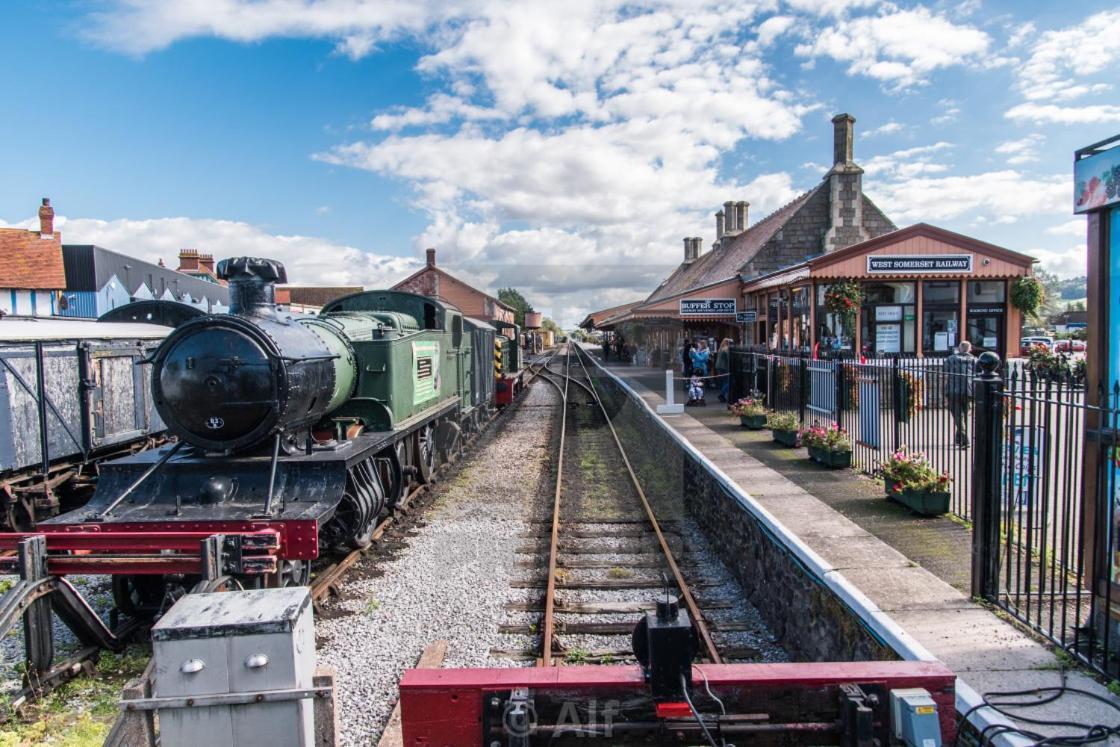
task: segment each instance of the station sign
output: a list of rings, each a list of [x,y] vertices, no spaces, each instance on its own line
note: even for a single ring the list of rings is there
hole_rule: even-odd
[[[757,310],[748,310],[746,311],[741,311],[736,313],[736,323],[753,323],[757,321]]]
[[[735,316],[737,308],[736,299],[731,298],[723,299],[682,299],[679,303],[679,313],[681,317],[692,316]]]
[[[969,305],[966,312],[970,315],[998,315],[1006,313],[1006,307],[1003,305]]]
[[[870,274],[942,273],[973,273],[973,254],[961,254],[959,255],[869,255],[866,259],[866,271]]]
[[[1120,204],[1120,147],[1115,147],[1075,160],[1074,165],[1074,213],[1078,214],[1085,213],[1112,205]]]

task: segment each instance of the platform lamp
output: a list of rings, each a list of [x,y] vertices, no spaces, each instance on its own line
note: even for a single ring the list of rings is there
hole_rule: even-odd
[[[1074,214],[1087,214],[1087,319],[1086,380],[1083,459],[1084,491],[1082,497],[1085,522],[1083,536],[1086,579],[1092,579],[1094,593],[1102,600],[1095,608],[1105,613],[1093,621],[1094,627],[1107,620],[1116,625],[1110,610],[1101,610],[1104,599],[1120,600],[1120,586],[1116,586],[1115,528],[1110,525],[1120,503],[1120,481],[1108,470],[1111,452],[1120,446],[1113,410],[1120,406],[1115,387],[1120,380],[1120,139],[1118,135],[1077,150],[1074,159]],[[1109,638],[1115,641],[1120,630],[1113,630]]]

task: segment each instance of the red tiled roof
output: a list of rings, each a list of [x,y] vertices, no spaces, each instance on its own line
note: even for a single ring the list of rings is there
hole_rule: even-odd
[[[60,234],[56,232],[52,238],[42,238],[39,232],[20,229],[0,229],[0,288],[47,290],[63,290],[66,285]]]
[[[742,233],[730,239],[729,245],[706,253],[690,264],[683,264],[658,288],[652,293],[645,303],[650,304],[678,295],[687,291],[736,277],[742,267],[756,255],[761,249],[785,224],[793,215],[817,190],[828,186],[825,182],[820,186],[803,194],[759,221]]]

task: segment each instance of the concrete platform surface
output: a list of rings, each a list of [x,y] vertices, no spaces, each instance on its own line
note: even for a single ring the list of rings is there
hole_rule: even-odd
[[[1047,705],[1019,710],[1029,718],[1116,726],[1120,721],[1120,700],[1092,677],[1078,671],[1062,672],[1062,664],[1049,647],[969,598],[970,535],[967,528],[946,518],[921,519],[885,499],[879,484],[850,470],[824,470],[808,463],[802,450],[774,449],[768,433],[743,430],[712,393],[705,408],[687,408],[684,414],[663,416],[666,421],[802,541],[834,566],[875,604],[958,675],[958,680],[981,694],[1057,686],[1063,681],[1100,697],[1104,702],[1070,693]],[[664,402],[664,371],[610,362],[605,365],[653,407]],[[1047,735],[1070,734],[1070,730],[1019,722],[1024,727]]]

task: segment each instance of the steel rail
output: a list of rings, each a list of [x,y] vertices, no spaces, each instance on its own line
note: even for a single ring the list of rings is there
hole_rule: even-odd
[[[548,667],[553,665],[552,656],[552,645],[555,626],[554,616],[559,544],[560,514],[565,441],[567,420],[568,400],[568,382],[570,378],[566,373],[561,394],[561,422],[551,527],[551,533],[547,582],[545,596],[545,607],[542,628],[541,658],[538,662],[539,666]],[[567,344],[565,354],[565,369],[570,371],[571,345]]]
[[[653,529],[665,558],[709,658],[712,663],[721,665],[722,661],[705,620],[674,557],[646,495],[634,471],[624,448],[598,393],[594,391],[593,381],[580,355],[582,351],[577,348],[576,358],[587,377],[596,401],[610,430],[611,434],[648,519]]]

